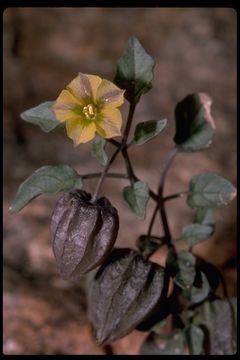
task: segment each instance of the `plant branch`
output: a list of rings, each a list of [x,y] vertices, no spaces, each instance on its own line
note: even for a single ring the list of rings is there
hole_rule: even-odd
[[[159,206],[162,223],[164,231],[165,238],[168,245],[168,246],[172,246],[171,243],[172,238],[168,222],[165,206],[164,202],[162,200],[164,188],[165,181],[167,173],[177,153],[178,149],[177,147],[174,147],[168,154],[165,160],[162,168],[162,172],[161,172],[159,185],[158,189],[158,193],[160,200]]]
[[[101,187],[105,177],[110,167],[114,161],[118,154],[121,150],[121,147],[118,147],[113,154],[104,168],[104,169],[97,184],[96,188],[91,201],[93,203],[95,203],[97,199],[99,192],[99,191]]]
[[[130,102],[130,104],[128,116],[126,125],[125,130],[123,136],[122,143],[122,147],[125,147],[131,127],[134,114],[136,106],[136,104],[132,102]]]
[[[127,149],[127,147],[124,147],[122,150],[122,154],[125,162],[128,176],[131,183],[132,184],[137,181],[139,181],[139,179],[134,172],[133,167],[131,163],[131,162]],[[150,189],[149,190],[149,194],[152,199],[156,202],[158,202],[159,197],[157,197],[159,196]]]
[[[116,141],[109,141],[116,146],[117,146],[117,148],[110,159],[108,161],[106,165],[103,170],[98,182],[94,193],[91,202],[94,203],[96,202],[99,192],[105,177],[110,167],[114,161],[118,154],[126,145],[131,126],[135,109],[136,105],[132,102],[130,102],[130,104],[128,116],[126,125],[122,139],[122,143],[121,144]]]
[[[132,186],[134,182],[138,180],[134,172],[129,156],[126,146],[122,149],[122,153],[125,163],[128,176],[131,183]]]
[[[162,198],[162,201],[166,202],[167,201],[177,198],[183,198],[185,195],[186,193],[187,195],[188,191],[184,191],[186,192],[183,192],[172,194]]]
[[[117,173],[108,173],[104,176],[109,178],[124,179],[128,179],[128,175],[127,174]],[[101,172],[97,173],[93,173],[80,175],[80,176],[83,180],[87,179],[96,178],[100,177],[102,174]]]
[[[106,141],[117,147],[120,147],[121,145],[122,144],[118,141],[113,139],[106,139]]]
[[[174,147],[167,155],[163,164],[162,170],[161,172],[158,190],[158,201],[153,212],[153,214],[149,225],[148,234],[150,236],[156,217],[158,210],[160,210],[161,219],[163,227],[164,232],[164,236],[166,243],[169,247],[172,247],[171,241],[172,239],[169,227],[166,211],[164,203],[167,200],[163,198],[163,193],[166,176],[169,169],[177,153],[177,147]],[[168,199],[173,198],[180,196],[179,194],[174,194],[167,197]]]
[[[151,235],[152,229],[156,218],[157,212],[158,214],[159,204],[157,203],[152,216],[149,226],[148,230],[147,235],[148,236],[150,237]]]
[[[169,169],[177,153],[178,149],[179,148],[175,147],[174,148],[170,150],[170,151],[167,155],[163,164],[163,166],[161,172],[159,184],[158,190],[158,194],[161,195],[163,194],[164,185],[166,176]]]

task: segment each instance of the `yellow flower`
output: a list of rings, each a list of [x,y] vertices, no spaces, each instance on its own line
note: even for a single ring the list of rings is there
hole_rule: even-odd
[[[57,119],[61,122],[66,122],[67,135],[73,140],[75,146],[81,143],[85,143],[93,139],[96,132],[104,138],[109,138],[122,135],[120,131],[122,123],[122,119],[121,112],[117,108],[123,104],[124,100],[123,96],[124,92],[111,82],[94,75],[85,74],[79,73],[77,77],[71,81],[69,85],[59,95],[53,107],[53,110]]]

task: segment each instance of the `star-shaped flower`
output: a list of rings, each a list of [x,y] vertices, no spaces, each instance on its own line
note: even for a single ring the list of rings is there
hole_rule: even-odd
[[[105,79],[100,78],[99,76],[79,73],[77,77],[71,81],[69,85],[59,95],[53,107],[53,110],[57,119],[61,122],[66,122],[67,135],[73,140],[75,146],[81,143],[85,143],[93,139],[96,132],[104,138],[109,138],[122,135],[121,134],[122,117],[118,107],[122,105],[124,101],[124,91],[119,88],[111,82]]]

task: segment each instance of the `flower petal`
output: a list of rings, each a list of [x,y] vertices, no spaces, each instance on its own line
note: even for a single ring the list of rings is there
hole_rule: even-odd
[[[71,120],[66,122],[66,127],[68,136],[73,140],[75,146],[79,145],[81,143],[85,143],[90,141],[94,138],[96,130],[95,122],[91,122],[87,124],[83,122],[81,123],[77,120]]]
[[[97,96],[97,101],[101,102],[106,106],[118,107],[122,105],[124,101],[124,90],[122,90],[115,85],[111,82],[105,79],[104,78],[98,88],[96,96]]]
[[[95,122],[96,124],[97,132],[104,138],[110,138],[115,136],[119,136],[121,135],[121,131],[120,131],[122,123],[122,117],[121,112],[117,109],[109,107],[103,109],[101,113],[102,117],[97,121]]]
[[[63,90],[60,94],[52,108],[54,112],[57,119],[61,122],[63,122],[67,120],[72,120],[77,119],[80,117],[79,116],[74,110],[80,106],[81,106],[77,99],[73,96],[72,96],[70,92],[66,90]]]
[[[95,75],[92,75],[79,73],[77,77],[71,81],[67,88],[73,95],[83,103],[83,105],[86,105],[86,98],[88,101],[90,97],[94,102],[96,98],[97,89],[102,81],[101,78]]]

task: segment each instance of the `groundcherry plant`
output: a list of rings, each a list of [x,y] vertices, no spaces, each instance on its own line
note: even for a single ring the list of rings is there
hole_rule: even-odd
[[[143,145],[160,134],[167,124],[166,119],[148,121],[137,123],[133,137],[129,139],[135,109],[141,98],[152,86],[154,61],[136,38],[132,37],[128,41],[126,48],[117,63],[116,74],[112,82],[99,76],[79,72],[54,101],[47,101],[22,113],[22,119],[41,128],[45,132],[66,128],[67,137],[71,138],[75,147],[92,141],[92,154],[103,167],[102,172],[81,175],[69,165],[44,166],[38,169],[20,185],[10,208],[11,213],[17,213],[38,195],[47,194],[60,196],[53,211],[50,224],[52,246],[58,272],[63,279],[77,282],[93,270],[87,281],[88,314],[97,343],[110,346],[112,342],[125,336],[135,329],[150,332],[140,348],[140,354],[234,354],[236,350],[235,336],[236,298],[229,298],[222,273],[212,264],[194,254],[194,246],[206,240],[213,235],[215,228],[214,209],[228,205],[236,194],[236,189],[228,180],[215,173],[204,173],[193,176],[186,192],[164,196],[164,186],[167,173],[177,154],[181,152],[193,153],[210,147],[216,128],[211,112],[212,98],[204,93],[195,93],[188,95],[175,106],[176,131],[173,138],[173,146],[163,162],[157,191],[152,190],[144,180],[138,178],[129,154],[129,148]],[[114,179],[126,179],[130,184],[122,189],[123,200],[139,221],[145,219],[149,198],[155,203],[148,230],[136,240],[137,249],[115,247],[119,226],[123,226],[118,211],[107,197],[99,197],[101,187],[106,177]],[[166,202],[180,197],[193,211],[193,222],[183,227],[178,239],[172,238],[165,206]],[[165,267],[151,261],[150,256],[164,248],[168,250]],[[121,155],[127,168],[125,173],[108,172],[116,158]],[[94,194],[85,192],[83,182],[91,178],[98,178]],[[120,109],[125,100],[130,104],[127,120],[123,121]],[[162,232],[153,234],[153,227],[158,214],[162,224]],[[186,250],[178,250],[176,240],[184,242]],[[107,142],[115,148],[110,157],[106,148]],[[222,286],[224,296],[216,295],[216,289]],[[166,322],[172,324],[165,331]]]

